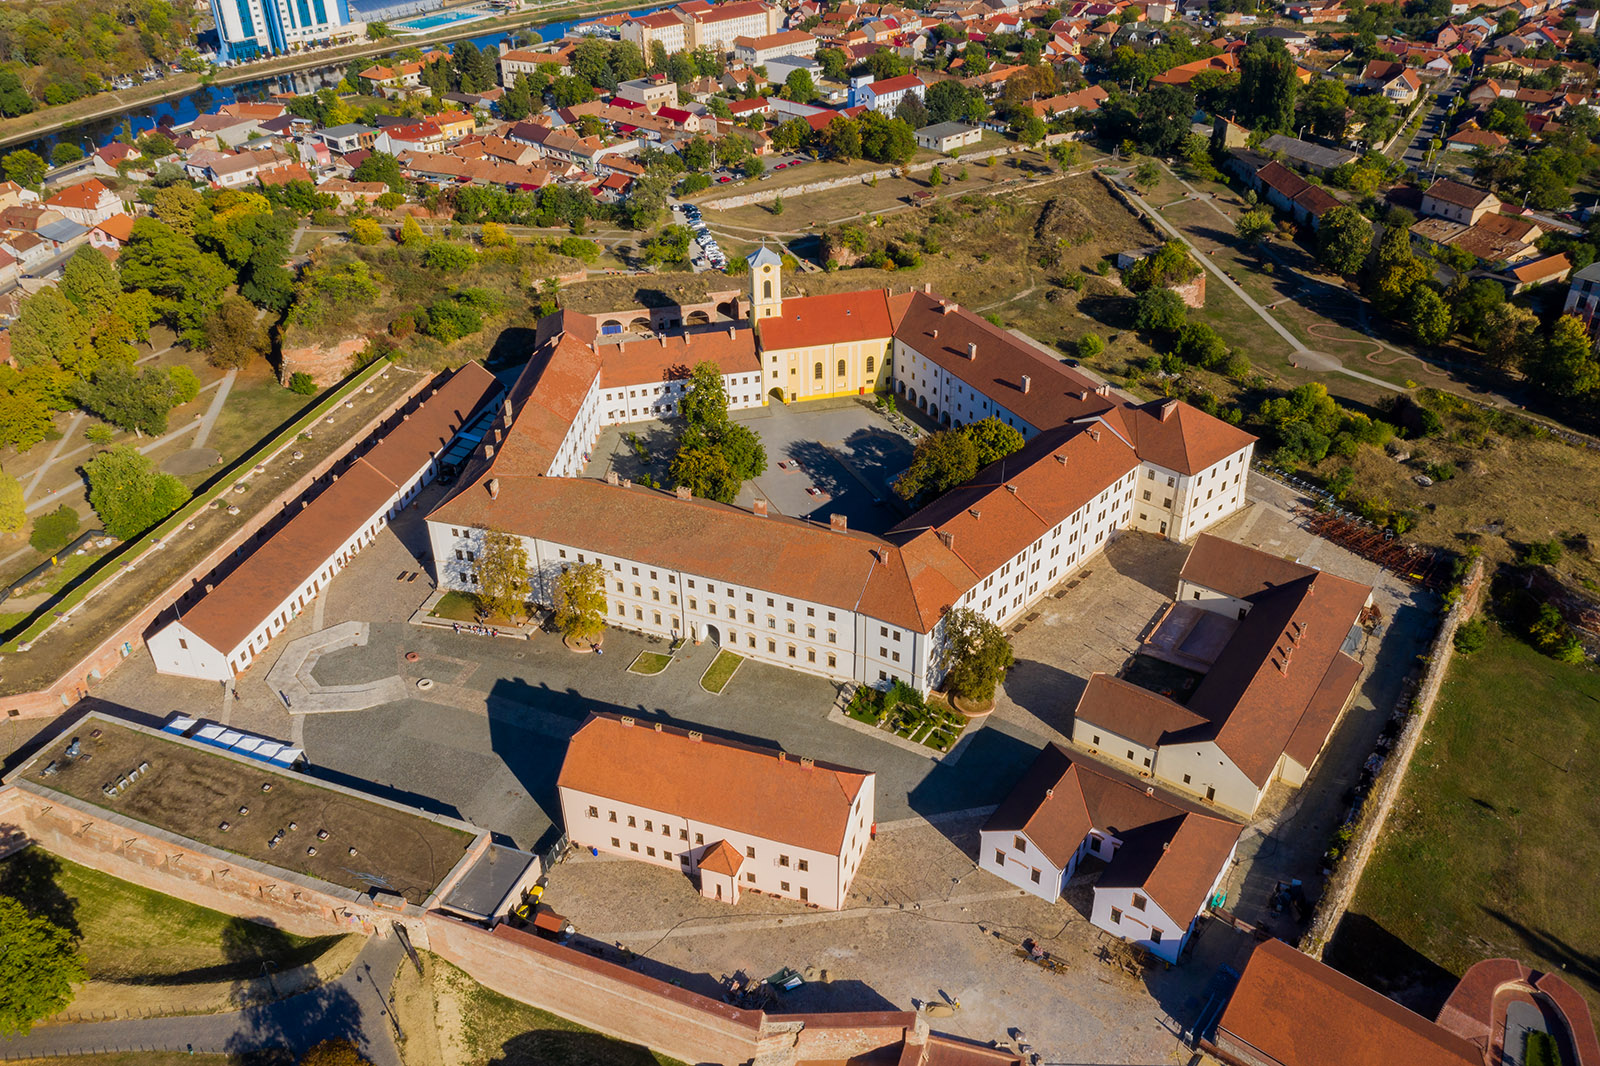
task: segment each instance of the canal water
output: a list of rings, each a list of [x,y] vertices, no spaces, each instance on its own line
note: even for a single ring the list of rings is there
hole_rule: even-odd
[[[19,149],[30,149],[48,161],[52,148],[59,143],[75,143],[87,153],[111,141],[130,120],[136,136],[161,124],[182,125],[229,102],[265,100],[275,93],[291,92],[303,94],[338,85],[345,75],[352,60],[339,63],[303,69],[291,73],[223,86],[204,86],[192,92],[89,121],[27,141],[12,142],[0,150],[0,154]],[[543,41],[559,40],[575,27],[600,15],[526,27],[537,31]],[[504,29],[468,39],[478,48],[496,50],[516,32]],[[658,5],[630,10],[628,14],[641,15],[667,5]],[[375,57],[365,62],[379,62]],[[405,47],[403,40],[396,47]]]

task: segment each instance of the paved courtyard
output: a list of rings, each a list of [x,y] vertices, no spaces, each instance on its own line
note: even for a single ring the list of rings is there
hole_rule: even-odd
[[[906,511],[889,487],[910,462],[914,448],[909,422],[892,419],[869,403],[852,396],[791,406],[774,403],[764,408],[732,412],[733,420],[747,426],[761,436],[769,462],[765,474],[746,485],[737,502],[747,509],[758,496],[768,500],[773,513],[827,523],[832,514],[844,514],[851,528],[880,533],[895,524]],[[585,476],[604,477],[610,470],[633,480],[647,475],[662,487],[670,484],[667,472],[677,445],[677,422],[657,421],[605,428],[591,455]]]
[[[688,647],[661,675],[641,676],[626,671],[637,651],[666,646],[635,634],[609,632],[603,656],[573,654],[547,633],[530,641],[477,637],[407,622],[431,588],[421,519],[444,492],[436,487],[378,538],[270,648],[229,697],[217,684],[157,676],[146,653],[137,655],[96,688],[95,702],[162,719],[177,709],[304,745],[316,774],[485,825],[523,847],[537,847],[558,835],[554,781],[568,738],[591,709],[654,716],[876,772],[879,832],[845,910],[835,915],[752,895],[735,910],[702,901],[680,874],[583,854],[553,871],[550,900],[596,942],[640,953],[639,967],[711,992],[719,976],[742,969],[758,978],[785,966],[828,972],[786,1000],[788,1009],[874,1009],[954,997],[963,1008],[940,1028],[988,1041],[1018,1026],[1048,1061],[1178,1062],[1189,1058],[1174,1034],[1197,1016],[1219,965],[1241,965],[1250,938],[1208,922],[1188,964],[1135,979],[1093,959],[1102,939],[1071,901],[1049,907],[974,868],[977,828],[1044,743],[1070,733],[1072,709],[1090,672],[1120,670],[1173,593],[1187,548],[1142,535],[1125,535],[1040,602],[1013,639],[1018,660],[995,710],[954,762],[941,763],[827,719],[837,689],[825,680],[746,662],[720,697],[698,687],[713,649]],[[1252,506],[1217,530],[1224,536],[1378,585],[1383,624],[1362,653],[1370,669],[1358,699],[1304,789],[1274,788],[1258,824],[1247,831],[1226,884],[1231,909],[1293,938],[1293,925],[1266,912],[1276,879],[1301,876],[1315,898],[1319,857],[1346,806],[1345,796],[1428,632],[1434,607],[1430,598],[1305,532],[1293,521],[1289,490],[1252,477]],[[329,651],[314,665],[314,680],[327,685],[362,684],[399,676],[408,698],[369,710],[295,715],[265,680],[288,642],[349,619],[369,622],[368,644]],[[871,435],[876,412],[850,402],[789,425],[783,408],[760,417],[789,429],[796,449],[831,418]],[[1011,942],[1032,935],[1070,961],[1068,974],[1055,975],[1011,956]]]

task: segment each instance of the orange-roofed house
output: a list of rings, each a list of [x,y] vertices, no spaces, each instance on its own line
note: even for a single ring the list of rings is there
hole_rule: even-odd
[[[47,206],[57,211],[66,218],[85,227],[92,227],[114,215],[124,213],[123,203],[116,193],[97,179],[92,178],[87,181],[74,185],[51,197],[46,202]]]
[[[132,216],[119,213],[97,224],[90,230],[89,240],[92,247],[110,250],[120,250],[127,242],[131,236],[131,232],[135,220]]]
[[[1051,743],[1040,754],[980,831],[979,866],[1031,894],[1055,904],[1086,856],[1107,863],[1094,884],[1090,923],[1169,962],[1176,962],[1228,868],[1243,826],[1202,809],[1198,804],[1165,793],[1153,794],[1143,779],[1070,754],[1062,745]]]
[[[565,830],[574,845],[677,870],[695,882],[704,897],[735,905],[743,891],[754,891],[832,910],[841,909],[872,837],[875,818],[875,773],[822,763],[806,757],[718,738],[653,720],[594,713],[570,740],[557,782]]]

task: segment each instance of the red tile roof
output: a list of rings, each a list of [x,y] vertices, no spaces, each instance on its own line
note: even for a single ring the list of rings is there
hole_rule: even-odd
[[[783,350],[879,339],[888,340],[894,332],[885,290],[873,289],[814,296],[783,299],[779,316],[757,320],[763,350]]]
[[[125,243],[131,236],[131,232],[135,219],[131,216],[121,212],[97,224],[94,228],[103,232],[120,242]]]
[[[797,755],[709,736],[698,738],[682,728],[643,721],[631,724],[620,715],[592,714],[569,742],[558,779],[558,787],[648,808],[711,826],[827,854],[840,854],[857,798],[874,786],[873,773],[818,762],[805,766]]]
[[[1127,427],[1129,439],[1143,460],[1186,475],[1194,475],[1240,451],[1257,439],[1223,420],[1210,416],[1187,404],[1167,400],[1121,409],[1122,425]]]
[[[754,332],[750,328],[726,329],[692,334],[662,335],[653,340],[633,340],[604,345],[601,349],[602,360],[601,387],[609,389],[628,385],[649,384],[684,376],[699,362],[708,361],[715,362],[724,374],[759,373],[761,368],[756,352]]]
[[[913,88],[925,84],[919,76],[909,74],[880,81],[876,81],[867,86],[875,95],[884,95]]]
[[[1257,945],[1219,1022],[1216,1044],[1225,1051],[1233,1040],[1252,1052],[1252,1060],[1297,1066],[1483,1066],[1483,1052],[1469,1042],[1274,938]]]
[[[742,867],[744,857],[731,845],[725,840],[719,840],[702,854],[697,864],[698,868],[704,871],[730,876],[736,876]]]
[[[1196,539],[1180,573],[1180,580],[1190,581],[1237,599],[1250,599],[1262,593],[1316,575],[1316,569],[1203,532]]]
[[[478,364],[467,364],[366,454],[349,465],[331,484],[196,603],[181,612],[181,622],[218,651],[230,652],[253,634],[267,616],[309,580],[313,568],[319,566],[364,525],[401,485],[440,451],[457,429],[499,388],[492,376]]]
[[[1103,887],[1140,887],[1169,916],[1182,924],[1199,912],[1244,827],[1201,810],[1197,805],[1165,793],[1150,795],[1147,782],[1085,759],[1076,759],[1058,744],[1049,744],[983,827],[984,831],[1023,832],[1058,869],[1064,869],[1092,828],[1114,836],[1121,844],[1097,883]]]
[[[1078,702],[1077,720],[1099,726],[1144,746],[1154,748],[1168,735],[1206,724],[1207,720],[1188,711],[1176,702],[1157,693],[1103,673],[1092,674]]]
[[[103,197],[111,190],[97,179],[92,179],[70,187],[46,200],[45,205],[56,208],[62,208],[92,210],[98,207]]]

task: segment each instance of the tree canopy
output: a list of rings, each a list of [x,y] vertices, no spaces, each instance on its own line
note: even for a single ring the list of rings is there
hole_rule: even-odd
[[[72,934],[46,917],[30,913],[19,900],[0,895],[0,1037],[27,1033],[34,1022],[57,1012],[72,1001],[72,983],[87,980],[86,969]]]
[[[944,655],[946,666],[943,683],[952,694],[976,702],[986,702],[993,699],[998,685],[1014,661],[1013,649],[1003,631],[993,622],[969,608],[955,608],[945,615],[942,622],[946,644]]]
[[[158,472],[152,459],[125,445],[115,445],[92,458],[83,466],[90,488],[89,501],[107,531],[122,540],[129,540],[164,519],[190,499],[189,490],[174,476]]]

